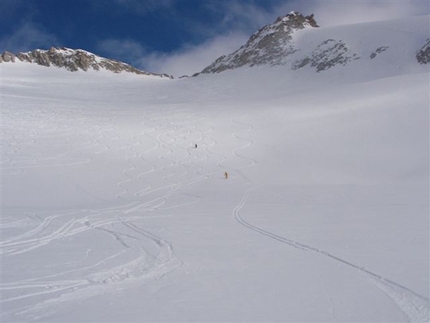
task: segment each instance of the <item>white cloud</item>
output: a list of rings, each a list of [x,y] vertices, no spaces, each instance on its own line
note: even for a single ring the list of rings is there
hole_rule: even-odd
[[[106,54],[104,54],[108,58],[112,58],[116,57],[118,59],[122,59],[133,63],[139,60],[145,55],[145,51],[142,45],[136,41],[128,39],[127,40],[107,39],[97,43],[97,49]]]
[[[239,48],[248,39],[249,35],[239,32],[216,37],[198,45],[185,45],[179,50],[172,53],[149,52],[138,42],[131,40],[126,40],[108,39],[101,42],[96,46],[104,56],[123,60],[138,68],[155,73],[166,73],[175,77],[179,77],[183,75],[191,75],[202,70],[220,56],[228,54]]]
[[[192,46],[187,46],[171,54],[152,53],[142,58],[140,65],[143,65],[149,72],[166,73],[178,77],[185,75],[191,75],[202,70],[209,65],[220,56],[229,54],[237,49],[243,44],[245,43],[249,36],[240,32],[235,32],[229,34],[216,37],[209,40],[201,44]]]
[[[350,0],[346,1],[338,0],[310,0],[306,1],[294,0],[281,5],[278,10],[291,11],[298,11],[306,15],[314,13],[316,20],[321,27],[367,22],[392,19],[423,14],[429,14],[430,10],[428,0]]]
[[[58,42],[57,38],[54,34],[47,32],[40,26],[31,22],[26,22],[18,29],[13,33],[6,38],[0,40],[0,48],[9,51],[16,53],[16,52],[27,51],[32,50],[37,48],[46,49],[56,45]]]
[[[217,10],[223,12],[224,18],[220,23],[219,30],[230,30],[221,35],[212,37],[209,31],[208,40],[196,45],[185,45],[180,49],[171,53],[149,52],[142,47],[139,43],[131,40],[108,40],[101,43],[100,47],[106,52],[111,53],[112,57],[122,57],[135,66],[150,72],[165,73],[178,77],[184,75],[191,75],[202,70],[220,56],[232,53],[247,41],[251,34],[266,24],[273,22],[276,18],[292,11],[298,11],[305,15],[315,13],[315,19],[321,27],[391,19],[422,14],[429,14],[428,0],[351,0],[347,1],[335,0],[294,0],[285,2],[265,11],[250,3],[244,4],[238,1],[218,2],[219,6],[214,6],[214,2],[207,2],[208,10]]]
[[[214,1],[206,3],[206,8],[208,11],[222,16],[222,20],[220,20],[217,27],[219,28],[231,30],[252,30],[252,33],[271,21],[273,13],[267,10],[265,10],[251,2],[247,2],[234,0],[229,1]]]
[[[242,3],[238,1],[217,2],[218,7],[213,7],[213,10],[221,10],[225,13],[221,25],[230,27],[230,32],[222,36],[216,36],[198,45],[184,47],[180,50],[170,54],[153,53],[145,55],[140,61],[139,65],[152,72],[167,73],[177,77],[185,74],[190,75],[201,70],[212,63],[215,59],[223,55],[229,54],[236,50],[247,41],[251,34],[266,24],[273,22],[276,18],[292,11],[298,11],[306,15],[315,14],[316,20],[321,27],[391,19],[422,14],[428,14],[430,10],[428,0],[305,0],[292,0],[273,7],[267,12],[250,3]],[[213,6],[215,2],[208,2],[208,6]],[[250,27],[254,28],[251,32]]]

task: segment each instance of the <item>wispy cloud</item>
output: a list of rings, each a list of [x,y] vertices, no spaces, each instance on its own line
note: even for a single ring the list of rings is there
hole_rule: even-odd
[[[130,39],[126,40],[110,39],[100,42],[97,47],[105,56],[119,59],[125,61],[134,66],[149,72],[158,73],[166,73],[178,77],[185,75],[191,75],[202,70],[217,58],[225,54],[227,54],[235,50],[243,43],[247,40],[248,36],[246,33],[236,32],[212,38],[198,45],[184,45],[181,49],[171,53],[165,53],[153,51],[149,51],[136,41]]]
[[[204,20],[204,19],[191,21],[184,17],[184,22],[188,27],[190,33],[194,34],[196,38],[205,39],[198,43],[194,43],[189,42],[181,46],[181,48],[170,53],[148,52],[139,60],[135,62],[138,66],[152,72],[163,73],[167,73],[177,77],[184,75],[191,75],[201,70],[211,64],[214,60],[223,55],[226,55],[236,50],[247,41],[251,34],[272,20],[273,13],[252,2],[246,2],[234,0],[226,1],[218,1],[209,0],[202,2],[201,10],[205,13],[205,17],[216,18],[217,22],[214,24]]]
[[[136,41],[129,39],[124,40],[112,39],[107,39],[98,43],[97,46],[98,51],[99,51],[109,58],[115,58],[123,60],[135,65],[141,58],[145,56],[146,52],[142,45]]]
[[[235,0],[228,1],[215,1],[205,2],[205,9],[212,14],[216,15],[220,18],[216,25],[216,29],[224,31],[229,30],[254,31],[266,24],[270,21],[273,15],[272,9],[274,4],[278,3],[280,1],[267,1],[264,7],[253,2],[246,2]]]
[[[48,48],[52,46],[56,46],[60,45],[58,40],[56,36],[51,33],[46,31],[42,26],[35,23],[29,21],[22,24],[22,25],[6,38],[0,39],[0,51],[2,52],[7,50],[16,53],[16,52],[25,51],[38,48]]]
[[[192,45],[186,46],[180,50],[170,54],[155,53],[151,53],[142,57],[139,65],[144,66],[147,70],[160,73],[167,73],[177,77],[184,75],[191,75],[202,70],[204,68],[211,64],[214,60],[223,55],[233,52],[248,39],[249,35],[241,32],[236,32],[213,38],[199,45]]]
[[[152,49],[131,33],[127,39],[112,35],[108,38],[100,41],[96,46],[92,46],[96,53],[107,57],[122,60],[150,72],[167,73],[175,76],[190,75],[200,71],[220,56],[230,54],[244,44],[250,36],[260,28],[291,11],[298,11],[306,15],[313,13],[320,27],[390,19],[421,14],[429,14],[430,10],[428,0],[272,0],[268,1],[252,0],[207,0],[195,2],[196,10],[189,12],[190,6],[182,6],[182,0],[125,0],[93,1],[87,0],[93,12],[116,16],[117,12],[122,19],[127,19],[127,14],[140,15],[143,20],[145,15],[160,15],[160,22],[170,20],[172,40],[179,40],[180,47],[168,52]],[[69,45],[61,43],[54,30],[49,31],[42,21],[36,22],[42,11],[32,2],[24,0],[0,0],[6,17],[17,27],[0,39],[0,51],[8,50],[13,52],[24,51],[36,48],[47,48],[54,46]],[[166,40],[159,38],[160,42]]]
[[[322,27],[385,20],[424,14],[429,14],[430,8],[428,0],[351,0],[347,1],[337,0],[310,0],[306,1],[298,0],[293,0],[280,6],[278,10],[287,9],[301,12],[304,14],[314,13],[317,21]]]
[[[278,17],[293,11],[298,11],[306,15],[314,13],[317,21],[321,27],[392,19],[422,14],[429,14],[430,10],[427,0],[353,0],[349,1],[337,0],[293,0],[284,2],[275,2],[272,6],[264,8],[253,3],[245,3],[238,1],[210,1],[206,3],[207,9],[224,15],[222,19],[216,28],[217,32],[225,32],[220,36],[208,34],[209,38],[200,44],[184,47],[178,51],[169,54],[155,53],[147,53],[139,60],[138,64],[152,71],[168,73],[177,76],[185,74],[189,75],[200,71],[205,67],[211,64],[219,56],[231,53],[245,43],[252,33],[267,24],[272,22]]]

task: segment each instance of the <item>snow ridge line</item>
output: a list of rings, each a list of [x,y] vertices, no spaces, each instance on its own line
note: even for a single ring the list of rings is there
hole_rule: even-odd
[[[329,253],[325,251],[293,240],[288,239],[278,235],[255,226],[246,221],[241,217],[240,212],[248,200],[251,191],[254,187],[248,189],[239,204],[234,208],[233,213],[235,220],[244,226],[250,229],[275,240],[289,245],[300,250],[314,252],[332,259],[355,269],[365,274],[374,282],[376,286],[388,295],[396,304],[399,308],[408,318],[409,322],[429,322],[430,314],[430,308],[429,299],[400,284],[389,279],[374,273],[364,268]]]

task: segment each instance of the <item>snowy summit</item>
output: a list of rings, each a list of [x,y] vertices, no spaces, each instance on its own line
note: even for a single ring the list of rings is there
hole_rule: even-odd
[[[283,17],[279,17],[274,23],[265,26],[253,35],[251,37],[246,44],[236,51],[229,55],[220,57],[212,64],[204,69],[201,73],[217,73],[228,69],[232,69],[244,66],[267,65],[280,65],[284,64],[289,55],[293,54],[296,50],[294,47],[293,36],[296,31],[307,28],[317,28],[318,26],[312,15],[306,17],[296,12],[293,12]]]

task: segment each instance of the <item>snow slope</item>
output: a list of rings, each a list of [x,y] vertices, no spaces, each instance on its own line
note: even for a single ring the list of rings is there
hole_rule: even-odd
[[[292,72],[289,67],[239,69],[218,74],[178,80],[104,72],[73,72],[23,63],[1,64],[2,171],[1,270],[1,318],[3,322],[31,321],[48,322],[74,321],[125,322],[183,321],[384,322],[429,321],[429,69],[402,55],[411,49],[410,43],[404,51],[390,52],[391,63],[380,60],[357,61],[319,73],[307,67]],[[394,42],[393,28],[406,25],[408,20],[382,23],[378,36]],[[407,28],[417,37],[408,37],[412,43],[426,35],[424,18]],[[335,29],[336,34],[362,35],[368,24]],[[319,29],[321,39],[333,34],[333,28]],[[304,33],[303,43],[315,36]]]

